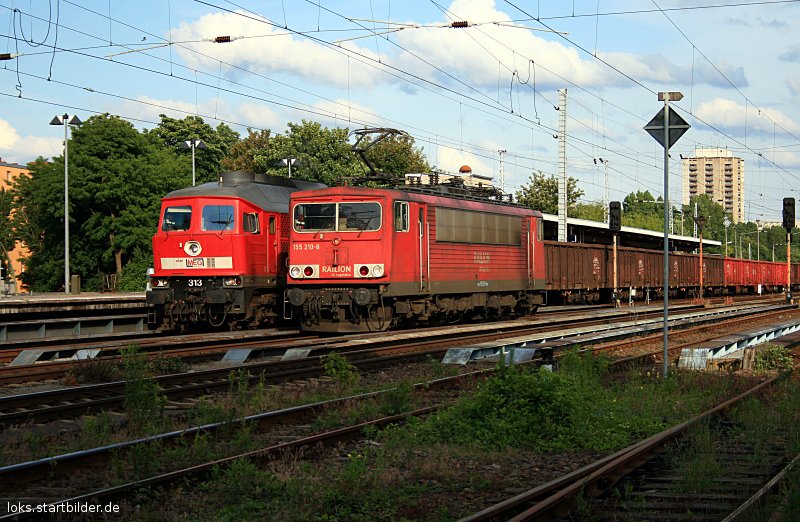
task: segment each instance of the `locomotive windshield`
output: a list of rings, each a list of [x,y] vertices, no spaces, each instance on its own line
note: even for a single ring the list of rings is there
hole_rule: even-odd
[[[343,202],[339,203],[321,203],[301,204],[295,205],[293,215],[294,229],[299,232],[335,231],[344,232],[351,232],[374,231],[379,229],[381,225],[381,205],[376,202],[358,203]]]
[[[175,207],[168,207],[165,211],[162,226],[162,231],[184,231],[188,230],[190,226],[192,210],[190,206],[179,206]]]
[[[202,222],[201,229],[205,231],[220,231],[233,230],[234,226],[234,209],[232,205],[205,205],[202,211]]]

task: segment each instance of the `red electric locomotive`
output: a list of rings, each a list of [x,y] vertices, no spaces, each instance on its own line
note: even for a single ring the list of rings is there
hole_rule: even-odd
[[[218,182],[174,191],[163,198],[158,230],[153,239],[154,267],[146,297],[148,308],[148,325],[151,329],[178,330],[183,331],[200,327],[253,327],[270,324],[283,315],[282,301],[286,277],[288,230],[288,210],[290,194],[294,191],[325,187],[320,183],[244,172],[225,172]]]
[[[453,322],[471,318],[494,318],[506,315],[532,313],[541,302],[545,281],[541,214],[530,209],[484,198],[450,197],[448,191],[457,189],[441,185],[437,194],[407,190],[341,187],[292,193],[291,213],[289,287],[285,296],[301,317],[304,329],[328,332],[381,331],[403,322]]]

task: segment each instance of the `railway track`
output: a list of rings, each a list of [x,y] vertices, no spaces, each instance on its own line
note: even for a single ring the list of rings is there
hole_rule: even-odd
[[[300,449],[340,443],[362,436],[363,429],[401,422],[410,417],[426,415],[450,404],[455,396],[454,391],[469,382],[482,379],[491,374],[495,369],[485,369],[416,385],[417,393],[434,393],[432,403],[410,412],[360,423],[322,433],[292,432],[280,427],[290,423],[304,423],[324,411],[342,404],[374,399],[391,391],[376,392],[262,414],[232,421],[188,429],[0,468],[0,482],[7,493],[30,502],[72,503],[85,502],[99,503],[125,498],[140,488],[154,488],[161,490],[189,480],[194,482],[206,479],[212,470],[229,465],[240,458],[262,463]],[[272,433],[262,440],[264,448],[160,473],[119,485],[103,484],[104,471],[112,458],[126,460],[126,455],[136,452],[138,447],[155,444],[160,450],[179,443],[187,444],[199,436],[209,437],[231,425],[252,424],[255,433]],[[604,469],[608,463],[620,460],[627,463],[640,461],[642,457],[636,450],[651,445],[656,452],[666,444],[661,441],[665,434],[659,434],[602,460],[595,464],[535,490],[539,498],[559,495],[559,487],[570,484],[574,479],[587,480],[595,470]],[[482,512],[466,520],[506,519],[510,514],[517,513],[531,500],[523,494],[500,506]],[[716,412],[721,412],[766,386],[768,382],[691,420],[665,432],[671,435],[686,432],[688,427]],[[619,497],[611,497],[613,508],[609,513],[609,519],[647,520],[639,516],[646,514],[619,503]],[[671,476],[668,469],[651,466],[642,472],[646,477]],[[623,487],[637,508],[646,505],[637,497],[639,490],[633,487]],[[769,478],[762,468],[753,467],[743,471]],[[96,490],[76,490],[75,483],[84,487],[93,480]],[[682,504],[675,502],[675,511],[666,511],[663,504],[659,508],[661,513],[676,514]],[[602,499],[591,505],[593,515],[602,511],[595,511],[595,504],[605,511]],[[742,448],[737,454],[737,462],[748,462]],[[553,520],[553,511],[547,511],[540,520]],[[657,497],[651,486],[643,492]],[[10,514],[2,519],[26,518]],[[47,486],[36,486],[42,480],[46,481]],[[755,485],[754,480],[744,480],[746,484]],[[527,513],[518,520],[529,520]],[[721,423],[724,437],[726,425]],[[770,474],[778,470],[773,465]],[[717,492],[720,498],[727,496]]]
[[[246,421],[258,427],[258,431],[274,431],[275,438],[262,449],[160,474],[118,486],[102,487],[89,493],[74,493],[74,482],[83,484],[87,476],[100,475],[95,470],[107,465],[111,455],[124,459],[125,452],[130,452],[140,445],[153,444],[170,445],[179,440],[191,440],[198,435],[211,433],[224,428],[225,424],[199,427],[72,454],[53,457],[0,469],[0,483],[4,484],[3,490],[17,495],[24,494],[27,501],[54,501],[53,497],[35,496],[45,494],[54,495],[62,502],[98,502],[122,497],[139,488],[156,486],[160,488],[188,479],[197,480],[207,476],[210,470],[244,458],[263,461],[286,452],[321,444],[333,444],[359,436],[365,426],[381,426],[402,421],[409,416],[425,415],[447,404],[452,397],[443,392],[441,403],[423,408],[407,414],[388,417],[335,430],[321,434],[293,435],[291,441],[278,441],[288,437],[285,432],[273,428],[294,419],[302,422],[338,402],[369,399],[380,394],[369,394],[355,398],[348,398],[254,416]],[[490,374],[492,370],[481,370],[421,385],[420,389],[430,390],[447,389],[453,382],[463,382],[468,379],[478,379]],[[24,493],[31,483],[43,479],[47,480],[47,486]],[[59,481],[58,476],[66,477]]]
[[[363,371],[435,357],[441,357],[448,348],[458,344],[490,343],[509,335],[524,336],[546,335],[553,327],[528,327],[524,329],[511,328],[509,332],[484,331],[465,332],[461,330],[442,332],[437,336],[428,336],[422,341],[410,334],[383,340],[376,336],[373,347],[363,342],[358,347],[346,344],[317,346],[314,356],[301,359],[273,360],[247,364],[241,367],[253,383],[262,381],[266,384],[274,384],[286,381],[319,377],[325,373],[320,356],[336,350]],[[3,397],[0,397],[0,427],[30,422],[40,423],[58,419],[77,417],[88,413],[121,409],[125,402],[126,383],[122,381]],[[219,368],[154,377],[161,393],[169,402],[204,395],[220,390],[227,390],[230,385],[230,374],[234,367]],[[632,334],[629,324],[602,327],[585,324],[571,332],[559,328],[558,336],[564,349],[576,344],[591,344],[641,333],[643,328],[659,329],[660,322],[655,318],[643,324],[639,320]],[[699,320],[696,314],[690,314],[685,319],[675,318],[674,328],[692,326]],[[721,318],[717,313],[704,319],[716,323]],[[586,332],[591,332],[593,340],[586,339]],[[595,319],[598,325],[605,323],[604,319]],[[598,334],[598,330],[605,330],[603,335]]]
[[[736,425],[725,416],[735,406],[775,385],[781,377],[773,377],[732,399],[689,420],[646,439],[555,480],[529,490],[465,518],[460,522],[475,522],[493,520],[532,521],[573,520],[587,518],[596,520],[733,520],[726,517],[755,503],[787,473],[787,468],[797,466],[797,458],[789,453],[779,434],[773,439],[761,441],[742,440],[733,435]],[[720,466],[711,477],[703,477],[693,486],[685,486],[685,469],[676,466],[670,456],[677,452],[685,452],[690,445],[687,435],[692,430],[701,430],[708,426],[711,435],[714,458]]]
[[[265,460],[299,448],[339,443],[361,435],[367,426],[381,427],[413,417],[426,415],[450,404],[461,392],[462,388],[490,375],[494,369],[485,369],[417,384],[412,392],[423,397],[426,405],[409,412],[384,417],[321,433],[312,433],[306,428],[287,436],[287,431],[275,428],[292,424],[304,424],[324,411],[361,402],[378,400],[394,392],[390,389],[315,403],[158,435],[0,468],[0,482],[3,486],[0,496],[0,513],[4,513],[5,500],[13,502],[23,497],[27,503],[64,502],[82,502],[83,497],[97,503],[122,497],[144,486],[166,487],[184,479],[198,480],[206,476],[214,469],[240,459]],[[172,445],[189,443],[197,437],[207,437],[245,424],[254,428],[255,433],[273,433],[260,441],[265,448],[170,471],[120,485],[110,487],[105,483],[103,470],[107,470],[112,460],[126,457],[145,445],[157,445],[162,448]],[[76,491],[75,483],[80,483],[84,489],[90,481],[98,489],[89,493]],[[0,519],[19,519],[27,517],[6,513]],[[67,495],[75,495],[66,500],[61,500]]]
[[[230,332],[222,334],[177,336],[136,343],[139,349],[159,357],[178,357],[195,362],[218,360],[230,350],[252,350],[251,356],[272,356],[283,355],[287,349],[323,350],[345,347],[350,343],[360,344],[373,342],[380,339],[387,343],[394,338],[400,343],[411,337],[418,337],[422,331],[417,330],[413,333],[402,331],[388,333],[359,334],[322,338],[317,335],[307,335],[294,330],[266,330],[253,332]],[[488,329],[498,334],[526,330],[537,325],[557,326],[570,324],[577,321],[586,321],[587,325],[613,321],[633,315],[644,317],[655,316],[659,314],[653,307],[635,310],[606,308],[598,311],[595,307],[571,307],[566,311],[553,311],[545,318],[541,317],[483,325],[463,325],[457,328],[462,332]],[[72,358],[24,365],[0,366],[0,385],[61,378],[69,371],[87,362]],[[51,349],[52,353],[60,353],[72,357],[79,349],[99,352],[94,360],[116,358],[131,343],[115,341],[104,344],[87,344]],[[453,327],[424,329],[425,335],[432,338],[453,337]],[[694,305],[676,306],[675,311],[697,310],[701,307]]]

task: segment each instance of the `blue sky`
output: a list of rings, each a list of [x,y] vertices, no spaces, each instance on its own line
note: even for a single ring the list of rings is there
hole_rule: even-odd
[[[502,149],[505,191],[515,191],[534,172],[557,173],[558,89],[567,88],[567,171],[585,192],[584,201],[602,201],[604,174],[599,158],[607,161],[611,199],[620,199],[635,189],[663,194],[663,150],[642,128],[663,105],[656,97],[659,91],[681,91],[685,98],[674,105],[692,127],[671,150],[670,199],[680,201],[680,154],[689,155],[699,146],[728,148],[745,161],[746,219],[779,220],[782,197],[800,197],[800,39],[800,1],[761,2],[686,0],[626,1],[591,0],[494,1],[490,0],[288,0],[278,1],[100,0],[0,0],[0,52],[18,56],[0,63],[0,157],[4,161],[23,162],[61,154],[63,130],[47,125],[55,114],[76,114],[82,119],[104,111],[117,114],[141,128],[153,128],[162,113],[179,118],[196,113],[214,126],[222,120],[244,135],[247,127],[283,132],[287,123],[313,119],[327,126],[387,126],[409,131],[433,165],[454,173],[463,163],[498,180]],[[468,21],[467,28],[449,28],[453,21]],[[231,36],[230,43],[214,43],[217,36]]]

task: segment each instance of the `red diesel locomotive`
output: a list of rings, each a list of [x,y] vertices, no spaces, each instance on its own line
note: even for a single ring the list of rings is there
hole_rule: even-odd
[[[287,299],[298,313],[307,329],[330,332],[381,331],[405,322],[420,321],[435,323],[475,318],[490,319],[510,314],[531,314],[541,302],[545,281],[541,213],[529,209],[484,198],[454,198],[435,194],[402,190],[355,187],[337,187],[293,193],[290,212],[292,219],[289,250],[290,261]]]
[[[226,172],[215,182],[171,192],[163,198],[158,230],[153,239],[154,269],[146,296],[148,308],[148,326],[152,329],[187,331],[210,327],[256,327],[274,323],[283,316],[283,293],[285,289],[289,224],[288,211],[290,194],[294,191],[325,187],[321,183],[243,172]]]

